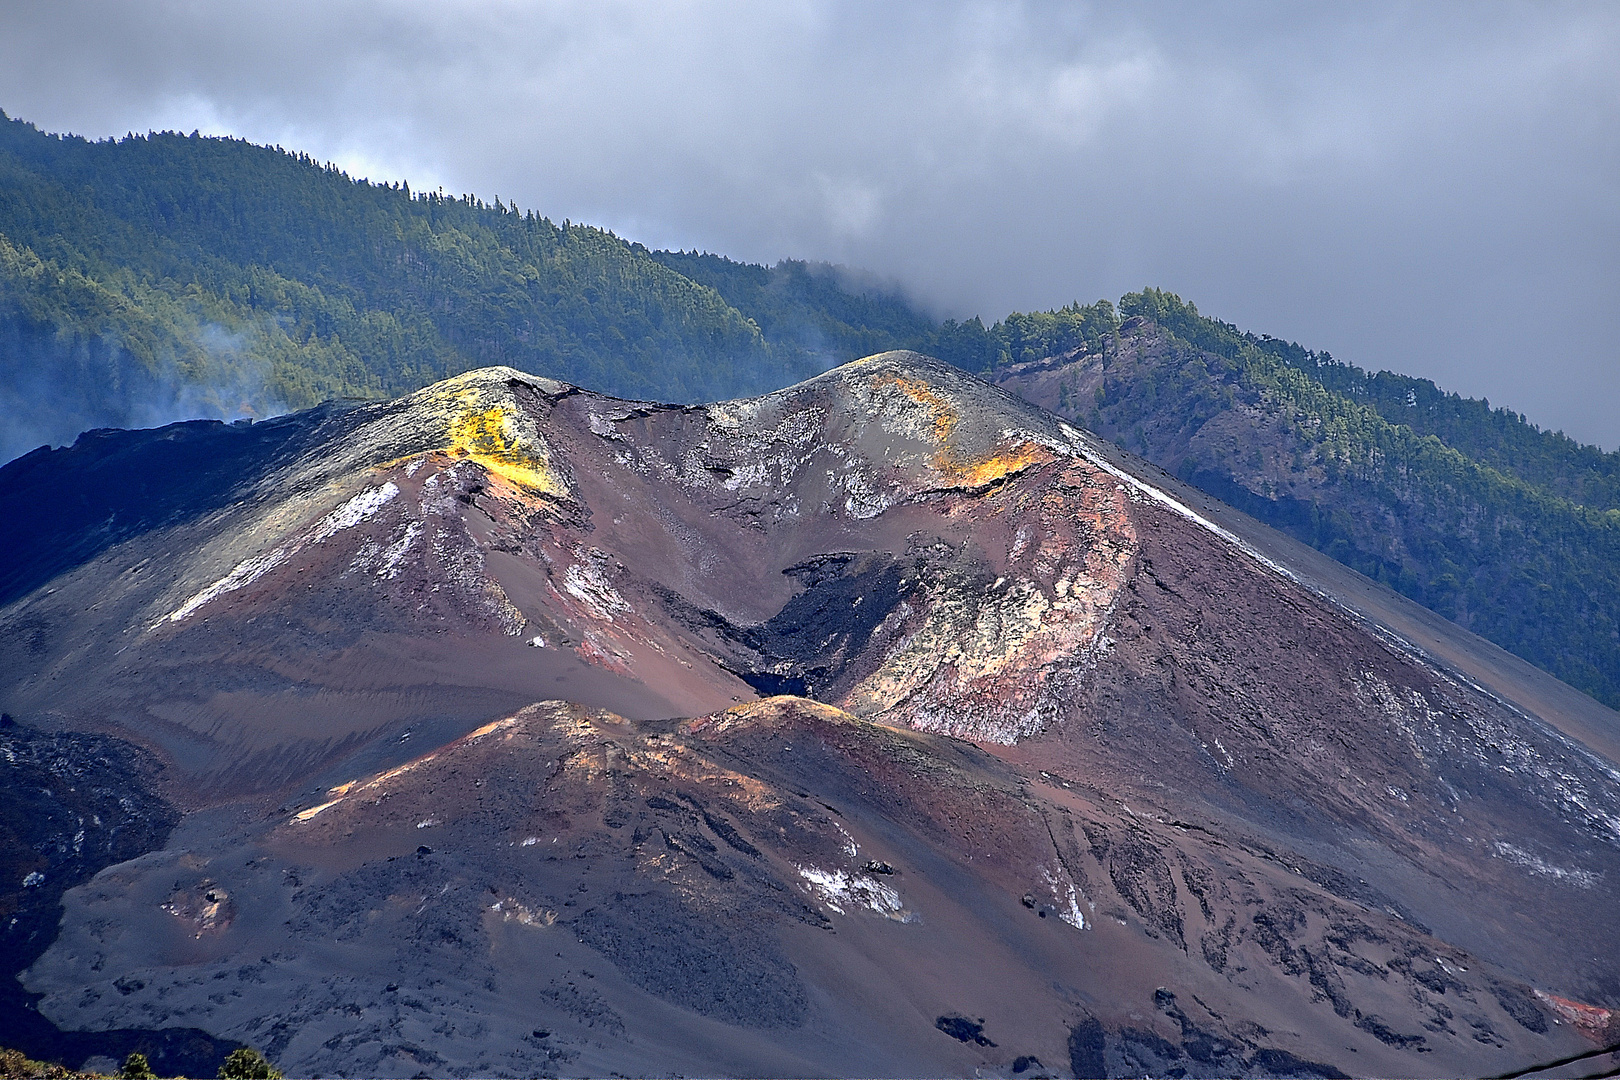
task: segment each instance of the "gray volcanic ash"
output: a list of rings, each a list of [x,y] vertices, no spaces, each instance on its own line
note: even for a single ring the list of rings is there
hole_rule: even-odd
[[[623,402],[503,368],[473,372],[392,403],[302,414],[269,424],[100,434],[0,469],[13,561],[0,618],[0,702],[34,726],[133,741],[167,763],[154,788],[187,814],[162,847],[69,891],[60,938],[22,977],[59,1029],[193,1029],[262,1046],[295,1075],[544,1075],[618,1073],[1048,1075],[1450,1075],[1499,1073],[1611,1042],[1620,994],[1620,778],[1616,716],[1431,620],[1059,420],[965,374],[914,354],[882,354],[766,397],[694,408]]]

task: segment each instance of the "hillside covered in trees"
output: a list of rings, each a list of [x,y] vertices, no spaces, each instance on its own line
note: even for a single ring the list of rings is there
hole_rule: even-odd
[[[1001,385],[1085,425],[1197,486],[1457,622],[1613,706],[1620,706],[1620,457],[1538,429],[1511,411],[1443,392],[1431,382],[1383,372],[1372,374],[1292,343],[1256,336],[1205,316],[1171,293],[1150,289],[1124,296],[1117,310],[1097,304],[1098,318],[1121,318],[1114,333],[1061,354],[1002,359],[993,376]]]
[[[0,118],[0,416],[0,458],[48,441],[70,441],[83,427],[147,425],[186,415],[252,415],[308,406],[333,397],[393,396],[471,368],[501,363],[631,397],[693,402],[767,391],[926,330],[931,322],[895,296],[843,290],[830,270],[793,263],[771,270],[704,256],[653,253],[601,229],[551,220],[510,205],[359,181],[303,155],[235,140],[164,133],[95,142],[43,133],[24,121]],[[751,310],[740,310],[706,281],[710,276],[742,293]]]
[[[1083,424],[1614,705],[1620,705],[1620,457],[1539,429],[1514,412],[1444,392],[1430,381],[1362,370],[1296,344],[1241,331],[1160,290],[998,320],[937,321],[892,289],[833,267],[790,260],[765,268],[709,254],[652,251],[601,229],[548,219],[504,203],[355,180],[304,155],[236,140],[165,133],[96,142],[49,134],[0,113],[0,461],[95,426],[148,426],[187,416],[257,416],[337,398],[393,396],[470,368],[503,363],[619,395],[673,401],[711,400],[768,391],[859,356],[901,346],[929,353],[992,379]]]

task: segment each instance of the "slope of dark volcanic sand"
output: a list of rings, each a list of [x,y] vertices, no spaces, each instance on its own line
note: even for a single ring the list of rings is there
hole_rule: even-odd
[[[1545,988],[1577,998],[1607,999],[1616,993],[1612,940],[1620,940],[1620,907],[1595,902],[1620,872],[1620,854],[1601,838],[1615,819],[1611,766],[1568,740],[1367,635],[1285,580],[1233,555],[1220,537],[1186,529],[1181,518],[1163,511],[1143,509],[1138,574],[1127,588],[1110,631],[1116,643],[1095,668],[1076,710],[1085,722],[1056,726],[1001,753],[1029,767],[1045,769],[1164,817],[1184,820],[1260,850],[1290,851],[1305,873],[1345,898],[1417,919],[1457,945],[1483,951],[1527,977],[1551,956],[1559,974]]]
[[[32,970],[30,984],[58,1020],[141,1022],[168,1016],[265,1046],[295,1073],[428,1071],[461,1075],[678,1071],[930,1075],[1009,1071],[1025,1055],[1067,1072],[1070,1032],[1095,1021],[1110,1072],[1187,1070],[1189,1075],[1267,1075],[1267,1060],[1315,1061],[1317,1076],[1348,1066],[1382,1074],[1409,1071],[1418,1046],[1470,1071],[1579,1045],[1535,1010],[1513,1019],[1529,988],[1392,916],[1343,899],[1258,852],[1155,821],[1022,774],[970,744],[873,725],[803,699],[776,698],[694,722],[637,723],[559,703],[531,707],[394,772],[360,782],[263,834],[214,822],[177,838],[188,854],[141,860],[103,873],[83,894],[52,957]],[[1164,907],[1177,881],[1208,882],[1206,915]],[[993,1045],[955,1040],[936,1021],[968,1016]],[[1243,919],[1217,966],[1209,933]],[[1429,1001],[1423,1025],[1410,1024],[1413,998]]]
[[[105,868],[162,847],[180,817],[155,791],[153,780],[161,768],[152,756],[121,740],[86,734],[45,734],[7,721],[0,732],[0,918],[0,1028],[5,1032],[2,1046],[45,1060],[104,1058],[119,1060],[138,1049],[163,1072],[196,1074],[212,1069],[230,1048],[201,1030],[173,1027],[63,1032],[37,1011],[37,994],[28,994],[15,978],[45,952],[57,935],[64,894]]]
[[[1162,492],[1188,510],[1230,534],[1252,552],[1278,566],[1307,587],[1366,622],[1374,632],[1399,642],[1404,650],[1415,651],[1454,678],[1468,682],[1602,754],[1609,762],[1620,761],[1620,713],[1479,636],[1460,630],[1457,625],[1383,585],[1356,572],[1324,554],[1207,495],[1164,470],[1116,446],[1098,441],[1093,446],[1100,459]]]

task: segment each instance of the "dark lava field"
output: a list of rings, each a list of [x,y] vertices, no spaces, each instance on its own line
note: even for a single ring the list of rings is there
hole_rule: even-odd
[[[0,468],[0,707],[0,870],[0,1043],[81,1065],[145,1048],[160,1070],[206,1075],[232,1045],[258,1046],[291,1076],[858,1075],[903,1076],[1490,1076],[1580,1057],[1536,1076],[1581,1076],[1620,1064],[1593,1053],[1620,1038],[1620,717],[1562,684],[1059,419],[971,376],[916,354],[889,352],[760,398],[691,407],[625,402],[501,367],[475,371],[390,403],[321,408],[263,423],[94,432]]]

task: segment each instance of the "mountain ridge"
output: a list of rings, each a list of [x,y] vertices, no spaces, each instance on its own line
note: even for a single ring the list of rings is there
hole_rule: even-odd
[[[1614,607],[1620,563],[1620,509],[1584,506],[1515,474],[1471,459],[1433,436],[1387,420],[1372,406],[1328,390],[1322,380],[1379,382],[1313,354],[1272,357],[1177,298],[1152,291],[1126,298],[1128,310],[1158,308],[1166,326],[1181,321],[1185,338],[1142,315],[1116,339],[1060,359],[999,370],[996,381],[1135,450],[1179,476],[1563,677],[1604,702],[1614,704],[1620,610]],[[1226,333],[1231,340],[1222,355],[1193,344],[1191,339]],[[1604,491],[1604,476],[1594,473],[1593,490]]]
[[[893,347],[915,348],[1040,395],[1041,403],[1136,449],[1172,471],[1558,675],[1613,706],[1620,698],[1620,523],[1620,458],[1539,430],[1515,414],[1442,392],[1429,381],[1361,370],[1290,342],[1243,332],[1158,289],[999,320],[937,323],[890,286],[833,268],[786,260],[769,269],[699,253],[655,252],[588,226],[553,222],[505,203],[356,181],[303,155],[233,140],[155,134],[99,143],[50,135],[10,117],[0,124],[0,406],[2,455],[98,426],[148,426],[188,415],[259,416],[335,396],[390,397],[461,371],[501,361],[631,397],[710,401],[769,390],[853,357]],[[1103,402],[1065,398],[1063,375],[1037,390],[1030,370],[1071,357],[1147,356],[1163,334],[1219,360],[1185,384],[1186,364],[1137,363],[1098,382]]]

